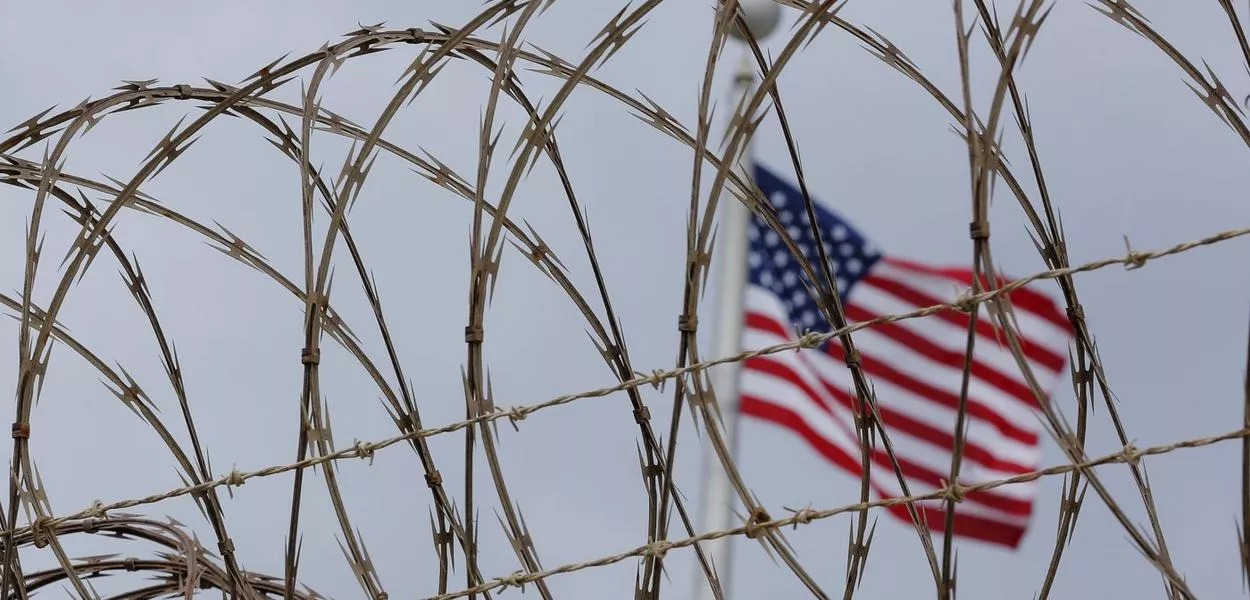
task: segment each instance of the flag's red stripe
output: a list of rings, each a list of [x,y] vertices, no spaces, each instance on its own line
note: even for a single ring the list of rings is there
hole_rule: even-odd
[[[939,488],[945,485],[944,480],[949,477],[949,473],[939,473],[896,453],[895,457],[904,476],[910,482],[919,482],[927,484],[933,488]],[[980,493],[975,499],[969,496],[967,500],[1010,514],[1024,516],[1031,514],[1031,503],[1017,498],[1002,496],[991,491]],[[894,474],[894,468],[889,456],[883,449],[875,449],[871,455],[872,462],[885,473]],[[793,418],[802,421],[801,417],[785,408],[771,403],[764,399],[756,399],[786,412]],[[789,381],[802,386],[797,377],[791,373],[784,377]],[[855,433],[843,427],[844,433],[854,439]],[[810,429],[804,420],[803,426]],[[811,434],[819,436],[813,429]],[[810,389],[806,389],[806,393],[811,393]],[[858,467],[854,472],[859,472]]]
[[[1025,526],[1001,522],[975,515],[963,513],[956,509],[952,531],[955,536],[966,537],[1013,548],[1017,548],[1025,533]],[[939,533],[944,532],[945,520],[945,510],[928,506],[916,505],[917,512],[930,529]],[[888,511],[896,517],[910,524],[912,519],[905,505],[895,504],[887,507]]]
[[[798,415],[786,408],[748,394],[743,394],[740,411],[745,414],[769,421],[792,430],[805,440],[812,448],[836,465],[852,473],[862,473],[862,465],[859,459],[851,455],[847,449],[841,448],[815,431]],[[966,493],[965,500],[989,506],[995,503],[991,492],[979,491]],[[1012,500],[1014,504],[1022,505],[1023,512],[1010,511],[1025,519],[1031,515],[1031,502]],[[985,523],[994,527],[1020,529],[1019,525],[1000,522],[982,518]],[[889,496],[870,477],[870,483],[877,495],[884,498]],[[888,463],[884,467],[887,471],[879,476],[897,477]],[[900,517],[910,523],[910,518],[904,509]],[[904,476],[908,478],[912,477],[904,465]],[[908,489],[912,494],[918,493],[916,489]],[[939,483],[934,486],[939,487],[943,484]],[[1000,539],[1009,539],[1008,535]],[[878,463],[874,456],[874,463]]]
[[[880,377],[920,397],[955,410],[959,409],[959,397],[902,373],[885,363],[868,356],[862,356],[862,368],[871,375]],[[1038,441],[1038,435],[1012,423],[1002,415],[970,396],[967,408],[969,415],[983,420],[992,425],[1004,435],[1027,445],[1035,445]],[[766,331],[785,338],[793,337],[780,323],[759,313],[748,312],[746,327]],[[835,342],[825,345],[827,353],[839,360],[845,361],[845,354],[840,344]]]
[[[906,457],[896,453],[895,457],[904,476],[908,479],[925,483],[935,488],[942,487],[949,475],[937,472]],[[970,500],[1010,514],[1027,515],[1031,512],[1031,503],[1019,499],[999,495],[993,492],[986,492]],[[803,390],[812,402],[819,402],[819,398],[802,380],[799,376],[783,366],[778,375]],[[871,456],[874,464],[890,473],[893,473],[893,465],[887,453],[880,449],[875,449]],[[851,431],[840,422],[835,420],[834,423],[849,437],[855,440],[855,433]],[[801,419],[798,415],[783,408],[795,419]],[[803,427],[808,427],[805,421]]]
[[[803,419],[792,411],[750,394],[742,394],[739,410],[741,414],[763,419],[792,430],[805,440],[816,451],[837,466],[851,473],[857,474],[862,472],[862,464],[859,456],[854,456],[846,449],[833,443],[810,428]]]
[[[896,280],[872,272],[860,281],[859,285],[869,285],[894,296],[918,308],[946,303]],[[1028,359],[1038,363],[1053,371],[1060,371],[1066,365],[1066,358],[1037,343],[1031,343],[1026,339],[1020,339],[1022,350]],[[996,325],[984,319],[978,319],[976,325],[976,334],[995,344],[1006,344],[1006,338],[998,334]],[[963,328],[967,329],[970,322],[970,315],[951,309],[936,312],[931,315]]]
[[[955,439],[953,435],[916,419],[885,404],[878,403],[878,410],[887,429],[899,431],[917,439],[927,442],[948,453],[953,452]],[[744,362],[743,369],[763,372],[787,380],[803,389],[811,401],[829,414],[833,414],[831,407],[826,406],[817,393],[787,365],[773,360],[769,357],[754,357]],[[1007,459],[1000,458],[969,436],[965,441],[964,458],[990,469],[1012,475],[1030,472],[1034,469]],[[856,399],[850,394],[840,389],[817,375],[824,389],[844,408],[854,414],[858,413]]]
[[[873,325],[872,330],[892,339],[933,361],[962,371],[964,367],[964,354],[944,348],[925,337],[897,323],[886,322]],[[975,352],[971,373],[979,379],[991,385],[1030,408],[1038,408],[1038,402],[1027,386],[1018,380],[999,371],[994,366],[975,360]],[[845,306],[846,316],[855,321],[870,321],[880,316],[855,304],[851,303]]]
[[[924,381],[914,378],[871,356],[862,356],[862,363],[866,372],[883,379],[922,398],[934,401],[956,411],[959,409],[960,399],[957,395],[938,388]],[[967,406],[968,414],[991,424],[1004,435],[1028,445],[1036,445],[1039,440],[1038,435],[1013,423],[1001,414],[983,403],[979,399],[969,396]],[[839,343],[832,343],[825,346],[825,351],[831,356],[840,361],[845,361],[845,352]]]
[[[1072,331],[1070,322],[1066,316],[1059,311],[1055,303],[1043,294],[1024,286],[1008,293],[1012,305],[1030,312],[1052,323],[1066,332]],[[895,266],[928,275],[950,278],[970,286],[973,280],[973,273],[969,269],[937,267],[895,257],[886,257],[881,260]],[[989,279],[980,275],[978,279],[982,290],[990,289]],[[1009,279],[998,277],[998,288],[1010,283]]]

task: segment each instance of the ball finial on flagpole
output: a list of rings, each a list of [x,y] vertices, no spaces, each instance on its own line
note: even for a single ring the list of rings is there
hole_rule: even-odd
[[[781,7],[775,0],[738,0],[738,5],[741,9],[744,19],[751,34],[757,41],[761,40],[772,32],[780,21]],[[745,41],[746,37],[735,24],[730,27],[730,33],[736,40]]]

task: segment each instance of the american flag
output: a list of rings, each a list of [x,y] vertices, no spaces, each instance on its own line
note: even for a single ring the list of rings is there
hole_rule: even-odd
[[[940,489],[949,476],[970,315],[951,310],[919,318],[871,326],[851,334],[910,492],[920,494]],[[833,464],[857,477],[862,475],[860,442],[856,432],[854,383],[839,340],[833,339],[813,351],[775,353],[744,361],[740,378],[741,413],[790,429]],[[1011,353],[985,308],[981,308],[969,390],[966,438],[959,482],[966,485],[1009,477],[1040,468],[1042,434],[1035,400]],[[885,254],[835,213],[815,202],[816,217],[849,322],[857,322],[947,302],[972,285],[973,273],[968,269],[940,267]],[[754,214],[749,229],[749,276],[744,298],[745,324],[742,343],[750,349],[794,340],[800,332],[831,330],[803,282],[806,277],[778,234]],[[1010,293],[1023,350],[1043,390],[1049,395],[1065,367],[1072,327],[1057,302],[1026,286]],[[1030,521],[1037,482],[1028,482],[970,494],[957,506],[953,535],[1016,548]],[[762,166],[754,166],[755,182],[774,207],[778,218],[818,274],[820,259],[801,192]],[[901,496],[897,475],[879,441],[871,457],[870,486],[880,499]],[[914,504],[930,529],[942,532],[946,514],[942,500]],[[912,522],[905,505],[887,508],[899,519]]]

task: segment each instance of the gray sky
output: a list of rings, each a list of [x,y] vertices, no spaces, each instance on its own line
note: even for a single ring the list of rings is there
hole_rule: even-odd
[[[1247,223],[1245,148],[1187,89],[1177,68],[1152,46],[1080,3],[1058,3],[1020,72],[1053,196],[1063,216],[1073,264],[1123,254],[1125,234],[1137,249],[1157,249]],[[237,82],[286,52],[299,57],[365,22],[400,28],[465,23],[481,3],[402,2],[277,4],[230,1],[206,4],[48,2],[11,4],[0,21],[1,120],[11,127],[55,103],[63,110],[131,79],[160,78],[161,83]],[[831,26],[787,67],[779,83],[812,190],[891,254],[959,266],[970,260],[966,151],[946,113],[927,94]],[[125,212],[115,233],[139,257],[164,326],[178,347],[202,434],[216,470],[250,470],[294,460],[302,309],[286,291],[213,251],[188,231],[139,213]],[[1140,271],[1106,270],[1076,277],[1126,428],[1139,447],[1230,431],[1240,424],[1247,285],[1241,240],[1154,262]],[[612,99],[586,88],[573,94],[557,134],[579,198],[584,204],[635,365],[646,370],[671,366],[676,349],[691,151],[637,121]],[[353,229],[372,268],[427,425],[450,423],[463,417],[461,382],[471,206],[417,176],[398,160],[382,157],[351,214]],[[645,501],[635,456],[636,429],[622,394],[543,412],[499,432],[506,475],[547,568],[622,551],[645,542]],[[181,486],[170,456],[158,439],[107,393],[90,367],[60,348],[34,418],[32,447],[57,513]],[[248,241],[294,280],[300,274],[299,171],[247,123],[224,118],[144,191],[204,222],[218,221]],[[614,383],[565,296],[515,252],[509,252],[487,322],[486,353],[499,405],[525,404]],[[1233,522],[1239,511],[1239,447],[1226,443],[1147,460],[1165,533],[1178,568],[1201,597],[1230,597],[1242,590]],[[398,446],[339,467],[351,512],[391,597],[422,597],[436,591],[427,515],[431,503],[413,453]],[[667,2],[596,76],[628,91],[640,89],[684,123],[693,124],[712,20],[709,2]],[[164,380],[154,339],[109,260],[102,257],[72,295],[61,320],[97,353],[133,373],[174,423],[177,405]],[[785,506],[830,507],[857,501],[858,481],[830,466],[787,430],[746,421],[738,461],[748,485],[775,515]],[[476,65],[455,63],[388,128],[387,137],[409,148],[421,147],[471,179],[489,74]],[[1159,597],[1161,581],[1099,500],[1090,493],[1053,597]],[[1045,479],[1029,535],[1016,553],[967,541],[959,545],[961,598],[1032,597],[1050,556],[1061,487]],[[842,16],[886,34],[950,95],[958,93],[954,30],[949,3],[850,2]],[[66,171],[128,179],[153,145],[192,106],[173,104],[111,117],[71,146]],[[1140,0],[1137,5],[1188,56],[1208,60],[1235,98],[1250,92],[1231,32],[1217,4]],[[252,480],[225,503],[244,567],[281,576],[291,477]],[[337,347],[325,350],[325,386],[338,445],[394,435],[373,383]],[[348,63],[324,89],[324,106],[368,127],[417,48],[401,47]],[[542,163],[523,183],[511,216],[530,220],[588,291],[593,281],[552,168]],[[889,517],[881,520],[860,598],[928,595],[932,587],[913,531]],[[338,532],[319,476],[308,491],[302,577],[318,591],[344,599],[359,593],[334,539]],[[563,1],[528,28],[527,40],[575,62],[623,3]],[[830,591],[841,590],[849,518],[834,518],[786,532],[804,566]],[[1000,187],[991,215],[995,258],[1012,275],[1042,270],[1019,207]],[[793,597],[804,590],[750,541],[739,544],[732,585],[736,598]],[[20,290],[24,228],[34,195],[6,186],[0,192],[0,286]],[[635,561],[551,578],[561,597],[629,597]],[[499,501],[481,479],[482,569],[492,578],[517,568],[493,513]],[[384,357],[359,285],[341,260],[333,300],[378,359]],[[73,224],[51,211],[39,298],[49,297]],[[693,507],[698,505],[700,441],[688,426],[676,474]],[[454,434],[433,440],[435,456],[459,503],[463,439]],[[177,517],[208,538],[212,533],[187,497],[140,509],[145,515]],[[1100,471],[1136,523],[1146,519],[1124,467]],[[769,165],[786,166],[785,149],[772,116],[762,126],[755,153]],[[978,107],[984,109],[994,71],[982,37],[974,37]],[[690,553],[678,551],[668,560],[672,599],[690,593]],[[347,145],[324,134],[313,139],[313,159],[336,173]],[[1105,408],[1098,409],[1090,437],[1092,455],[1116,450]],[[550,100],[560,81],[538,74],[520,74],[532,99]],[[0,386],[15,385],[16,343],[0,344]],[[509,104],[502,146],[510,149],[522,119]],[[1022,174],[1028,159],[1010,127],[1007,154]],[[646,393],[665,428],[670,396]],[[1071,416],[1074,396],[1066,383],[1055,398]],[[1047,464],[1062,460],[1052,441],[1045,440]],[[730,71],[740,49],[733,45],[721,70]],[[11,320],[0,331],[16,339]],[[298,85],[278,95],[292,101]],[[42,145],[23,152],[38,160]]]

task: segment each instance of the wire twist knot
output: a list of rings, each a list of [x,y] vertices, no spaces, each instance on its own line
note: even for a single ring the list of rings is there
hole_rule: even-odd
[[[373,465],[374,454],[377,447],[376,443],[359,441],[357,440],[354,444],[354,448],[358,457],[369,460],[369,464]]]
[[[655,389],[662,391],[668,377],[664,370],[660,369],[653,369],[649,375],[644,374],[641,372],[636,372],[636,375],[650,385]]]
[[[224,478],[223,483],[229,488],[242,486],[246,481],[242,473],[236,467]]]
[[[1135,270],[1144,266],[1150,258],[1149,254],[1142,252],[1133,250],[1127,236],[1124,236],[1126,251],[1126,255],[1123,261],[1126,265],[1126,270]]]
[[[501,588],[516,587],[523,591],[526,581],[523,572],[518,570],[506,576],[495,577],[494,580],[498,582]]]
[[[817,331],[811,331],[801,336],[798,341],[800,347],[809,349],[818,347],[824,340],[825,336]]]
[[[647,553],[652,556],[658,559],[663,559],[668,551],[674,546],[673,543],[666,540],[659,540],[652,543],[647,546]]]
[[[962,503],[966,497],[962,486],[956,484],[952,484],[943,479],[940,480],[944,488],[943,497],[947,500],[953,503]]]
[[[85,511],[86,516],[93,519],[107,519],[108,517],[104,508],[104,504],[101,500],[96,499],[90,508]]]
[[[1121,453],[1123,461],[1133,467],[1137,467],[1141,460],[1142,455],[1136,448],[1132,442],[1126,444]]]
[[[511,423],[515,430],[519,431],[518,422],[525,420],[529,414],[523,406],[515,406],[505,411],[505,413],[510,423]]]
[[[975,311],[979,303],[977,298],[973,293],[970,287],[959,293],[956,298],[952,303],[953,307],[960,312],[969,314]]]
[[[812,521],[816,514],[810,505],[801,509],[793,509],[787,508],[785,509],[793,514],[792,519],[792,526],[795,530],[800,525],[807,525]]]

